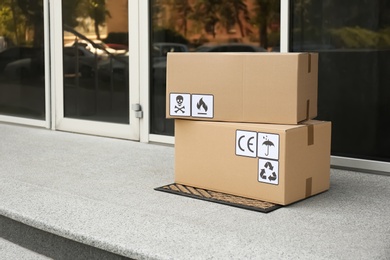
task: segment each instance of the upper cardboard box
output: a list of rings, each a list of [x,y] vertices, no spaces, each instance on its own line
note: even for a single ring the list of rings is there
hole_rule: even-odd
[[[318,54],[310,53],[169,53],[167,64],[167,106],[166,110],[167,118],[175,118],[218,121],[287,124],[296,124],[301,121],[315,118],[317,114]]]

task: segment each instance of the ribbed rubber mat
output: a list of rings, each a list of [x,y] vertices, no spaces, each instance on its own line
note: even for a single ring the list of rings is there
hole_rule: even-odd
[[[155,190],[184,196],[208,201],[245,209],[260,212],[267,213],[277,209],[281,207],[281,205],[259,200],[247,198],[219,192],[197,188],[195,187],[175,183],[167,185],[161,187],[155,188]]]

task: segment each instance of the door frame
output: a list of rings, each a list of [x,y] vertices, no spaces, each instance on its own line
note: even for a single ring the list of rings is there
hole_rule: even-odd
[[[51,128],[54,130],[60,130],[81,133],[140,141],[140,118],[137,118],[135,112],[131,110],[132,104],[140,104],[140,62],[139,33],[140,28],[139,23],[139,0],[128,0],[129,34],[129,91],[130,95],[129,99],[129,110],[130,124],[120,124],[85,120],[69,118],[64,117],[64,104],[63,99],[64,95],[63,86],[63,57],[62,53],[63,45],[62,12],[62,0],[50,0],[50,39],[51,37],[50,47],[51,51],[50,62],[51,72],[50,70],[51,96]]]

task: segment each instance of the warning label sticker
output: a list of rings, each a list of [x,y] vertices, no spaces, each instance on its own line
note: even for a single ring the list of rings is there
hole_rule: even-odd
[[[173,116],[179,116],[190,117],[191,115],[191,96],[190,94],[176,93],[170,93],[170,115]]]
[[[279,134],[261,133],[259,131],[258,136],[258,157],[263,158],[275,160],[279,160]]]
[[[250,131],[240,130],[236,130],[235,143],[235,152],[237,156],[241,156],[254,158],[258,158],[258,169],[257,173],[259,182],[276,185],[280,184],[279,183],[279,151],[280,139],[279,134]]]
[[[257,132],[247,131],[237,130],[236,133],[236,148],[235,150],[237,155],[255,158],[257,157]]]
[[[277,185],[279,184],[279,162],[277,161],[263,159],[259,158],[258,169],[258,181],[260,182],[272,184]]]
[[[194,94],[193,93],[191,103],[192,101],[192,114],[191,112],[192,117],[213,118],[214,116],[214,96],[212,95],[208,95]]]

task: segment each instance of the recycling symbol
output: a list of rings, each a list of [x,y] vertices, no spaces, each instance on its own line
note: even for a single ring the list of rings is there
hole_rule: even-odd
[[[271,183],[275,182],[278,178],[277,173],[277,165],[273,165],[270,161],[267,161],[264,165],[259,174],[259,181]]]

